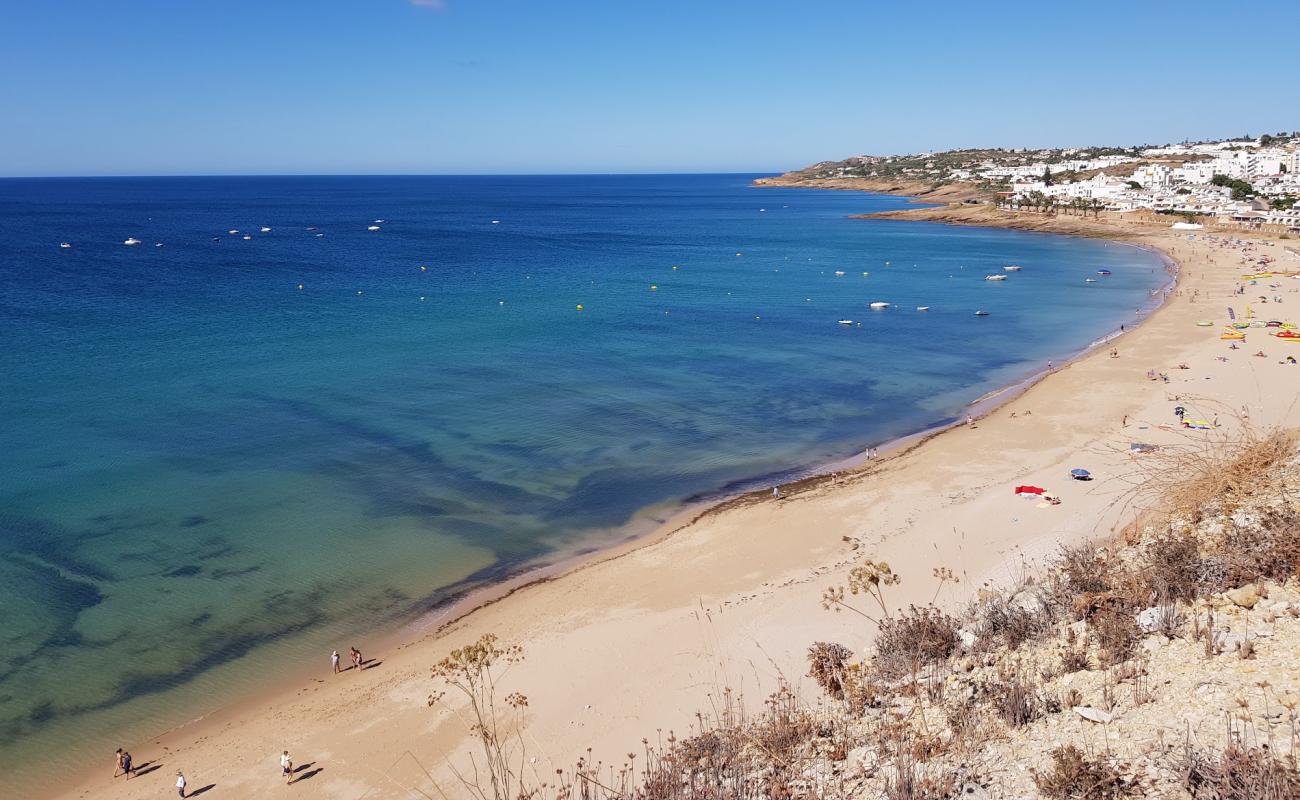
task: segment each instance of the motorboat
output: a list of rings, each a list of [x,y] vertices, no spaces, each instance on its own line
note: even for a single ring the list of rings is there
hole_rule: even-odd
[[[241,238],[244,240],[251,240],[253,237],[250,235],[245,235]]]
[[[1097,279],[1093,278],[1086,278],[1084,283],[1098,283]]]
[[[370,225],[372,226],[368,226],[367,230],[370,231],[377,231],[381,229],[378,225]]]
[[[268,233],[272,231],[271,227],[266,227],[264,226],[260,228],[260,232],[264,233]]]
[[[983,310],[978,310],[975,312],[975,316],[989,316],[990,312]]]
[[[239,230],[237,229],[230,229],[228,232],[229,235],[235,235],[239,234]]]
[[[838,324],[843,325],[853,325],[853,320],[845,319],[838,320]]]
[[[874,310],[880,310],[887,309],[890,304],[886,302],[873,302],[869,304],[870,308]]]
[[[927,312],[931,309],[930,308],[929,306],[919,306],[915,309],[919,312]]]
[[[835,270],[834,275],[838,277],[841,277],[845,275],[845,271],[836,271]]]
[[[1111,274],[1111,271],[1107,269],[1100,269],[1096,271],[1098,275],[1106,276]]]
[[[1004,274],[992,274],[984,276],[986,281],[1005,281],[1008,277]]]
[[[70,243],[66,242],[61,242],[59,246],[62,249],[69,249],[73,246]]]
[[[132,237],[125,240],[123,244],[127,246],[139,246],[141,243],[141,241]]]
[[[1004,267],[1005,272],[1015,272],[1019,271],[1023,268],[1018,265],[1009,265]]]

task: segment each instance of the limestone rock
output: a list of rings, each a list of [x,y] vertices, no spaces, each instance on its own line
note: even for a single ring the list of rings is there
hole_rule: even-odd
[[[1114,718],[1109,712],[1088,706],[1074,706],[1073,709],[1078,715],[1089,721],[1102,724],[1109,723]]]
[[[1248,609],[1252,608],[1260,601],[1260,595],[1256,587],[1252,583],[1229,591],[1225,593],[1226,597],[1236,605]]]

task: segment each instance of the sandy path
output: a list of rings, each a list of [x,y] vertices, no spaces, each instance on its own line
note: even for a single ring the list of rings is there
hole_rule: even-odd
[[[129,781],[109,781],[111,746],[101,769],[61,796],[120,800],[165,796],[179,767],[205,798],[335,798],[339,800],[467,796],[446,776],[446,759],[464,764],[464,728],[453,714],[424,705],[434,686],[427,667],[450,650],[489,631],[526,647],[527,660],[511,670],[504,687],[530,696],[526,741],[542,775],[570,764],[588,748],[609,764],[664,731],[687,732],[697,709],[707,711],[726,687],[756,703],[785,675],[809,698],[816,692],[802,673],[808,644],[826,638],[860,649],[870,644],[871,628],[852,615],[822,611],[820,594],[866,552],[889,561],[904,580],[891,595],[894,603],[927,602],[936,588],[931,568],[946,565],[964,578],[939,601],[955,603],[988,578],[1005,578],[1059,542],[1105,533],[1128,518],[1118,503],[1133,469],[1128,442],[1183,442],[1185,434],[1155,427],[1172,421],[1173,394],[1202,398],[1183,401],[1195,419],[1219,413],[1224,429],[1197,435],[1224,436],[1236,424],[1227,411],[1248,405],[1252,424],[1299,423],[1300,367],[1277,362],[1299,347],[1253,331],[1241,350],[1229,351],[1217,327],[1197,328],[1196,318],[1223,320],[1227,304],[1243,312],[1245,299],[1230,295],[1242,271],[1239,251],[1158,231],[1141,237],[1183,263],[1182,288],[1150,321],[1116,341],[1118,359],[1103,349],[1055,373],[972,428],[957,428],[864,469],[784,499],[738,504],[627,554],[585,566],[555,581],[529,586],[444,630],[377,656],[384,662],[374,670],[313,681],[282,697],[235,706],[194,725],[130,748],[139,762],[157,762],[158,770]],[[309,778],[288,789],[279,780],[278,753],[287,747],[299,763],[311,763]],[[1044,509],[1011,493],[1018,482],[1056,489],[1063,504]],[[1283,305],[1255,305],[1261,317],[1300,305],[1290,279],[1278,279]],[[1255,254],[1274,254],[1279,269],[1300,269],[1300,258],[1273,243],[1259,243]],[[1075,465],[1091,469],[1098,480],[1085,484],[1065,478]],[[1170,374],[1169,384],[1146,379],[1149,367]],[[845,536],[863,543],[854,553]]]

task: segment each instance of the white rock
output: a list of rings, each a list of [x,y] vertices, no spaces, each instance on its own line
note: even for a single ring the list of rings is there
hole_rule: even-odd
[[[1027,589],[1019,592],[1011,598],[1011,602],[1030,614],[1040,614],[1044,613],[1048,610],[1046,605],[1036,592]]]
[[[1158,631],[1160,627],[1161,615],[1160,608],[1155,606],[1144,609],[1135,616],[1138,626],[1143,632],[1150,633]]]
[[[1078,715],[1089,721],[1102,724],[1109,723],[1114,718],[1111,714],[1103,710],[1087,706],[1074,706],[1073,709]]]

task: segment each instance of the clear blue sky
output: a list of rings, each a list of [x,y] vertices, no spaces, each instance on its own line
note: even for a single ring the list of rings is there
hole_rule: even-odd
[[[1142,143],[1300,128],[1300,83],[1296,71],[1300,2],[1237,9],[1222,2],[839,2],[835,0],[633,2],[629,0],[314,0],[42,0],[0,0],[5,25],[0,32],[0,175],[770,171],[861,153],[898,153],[932,148]]]

